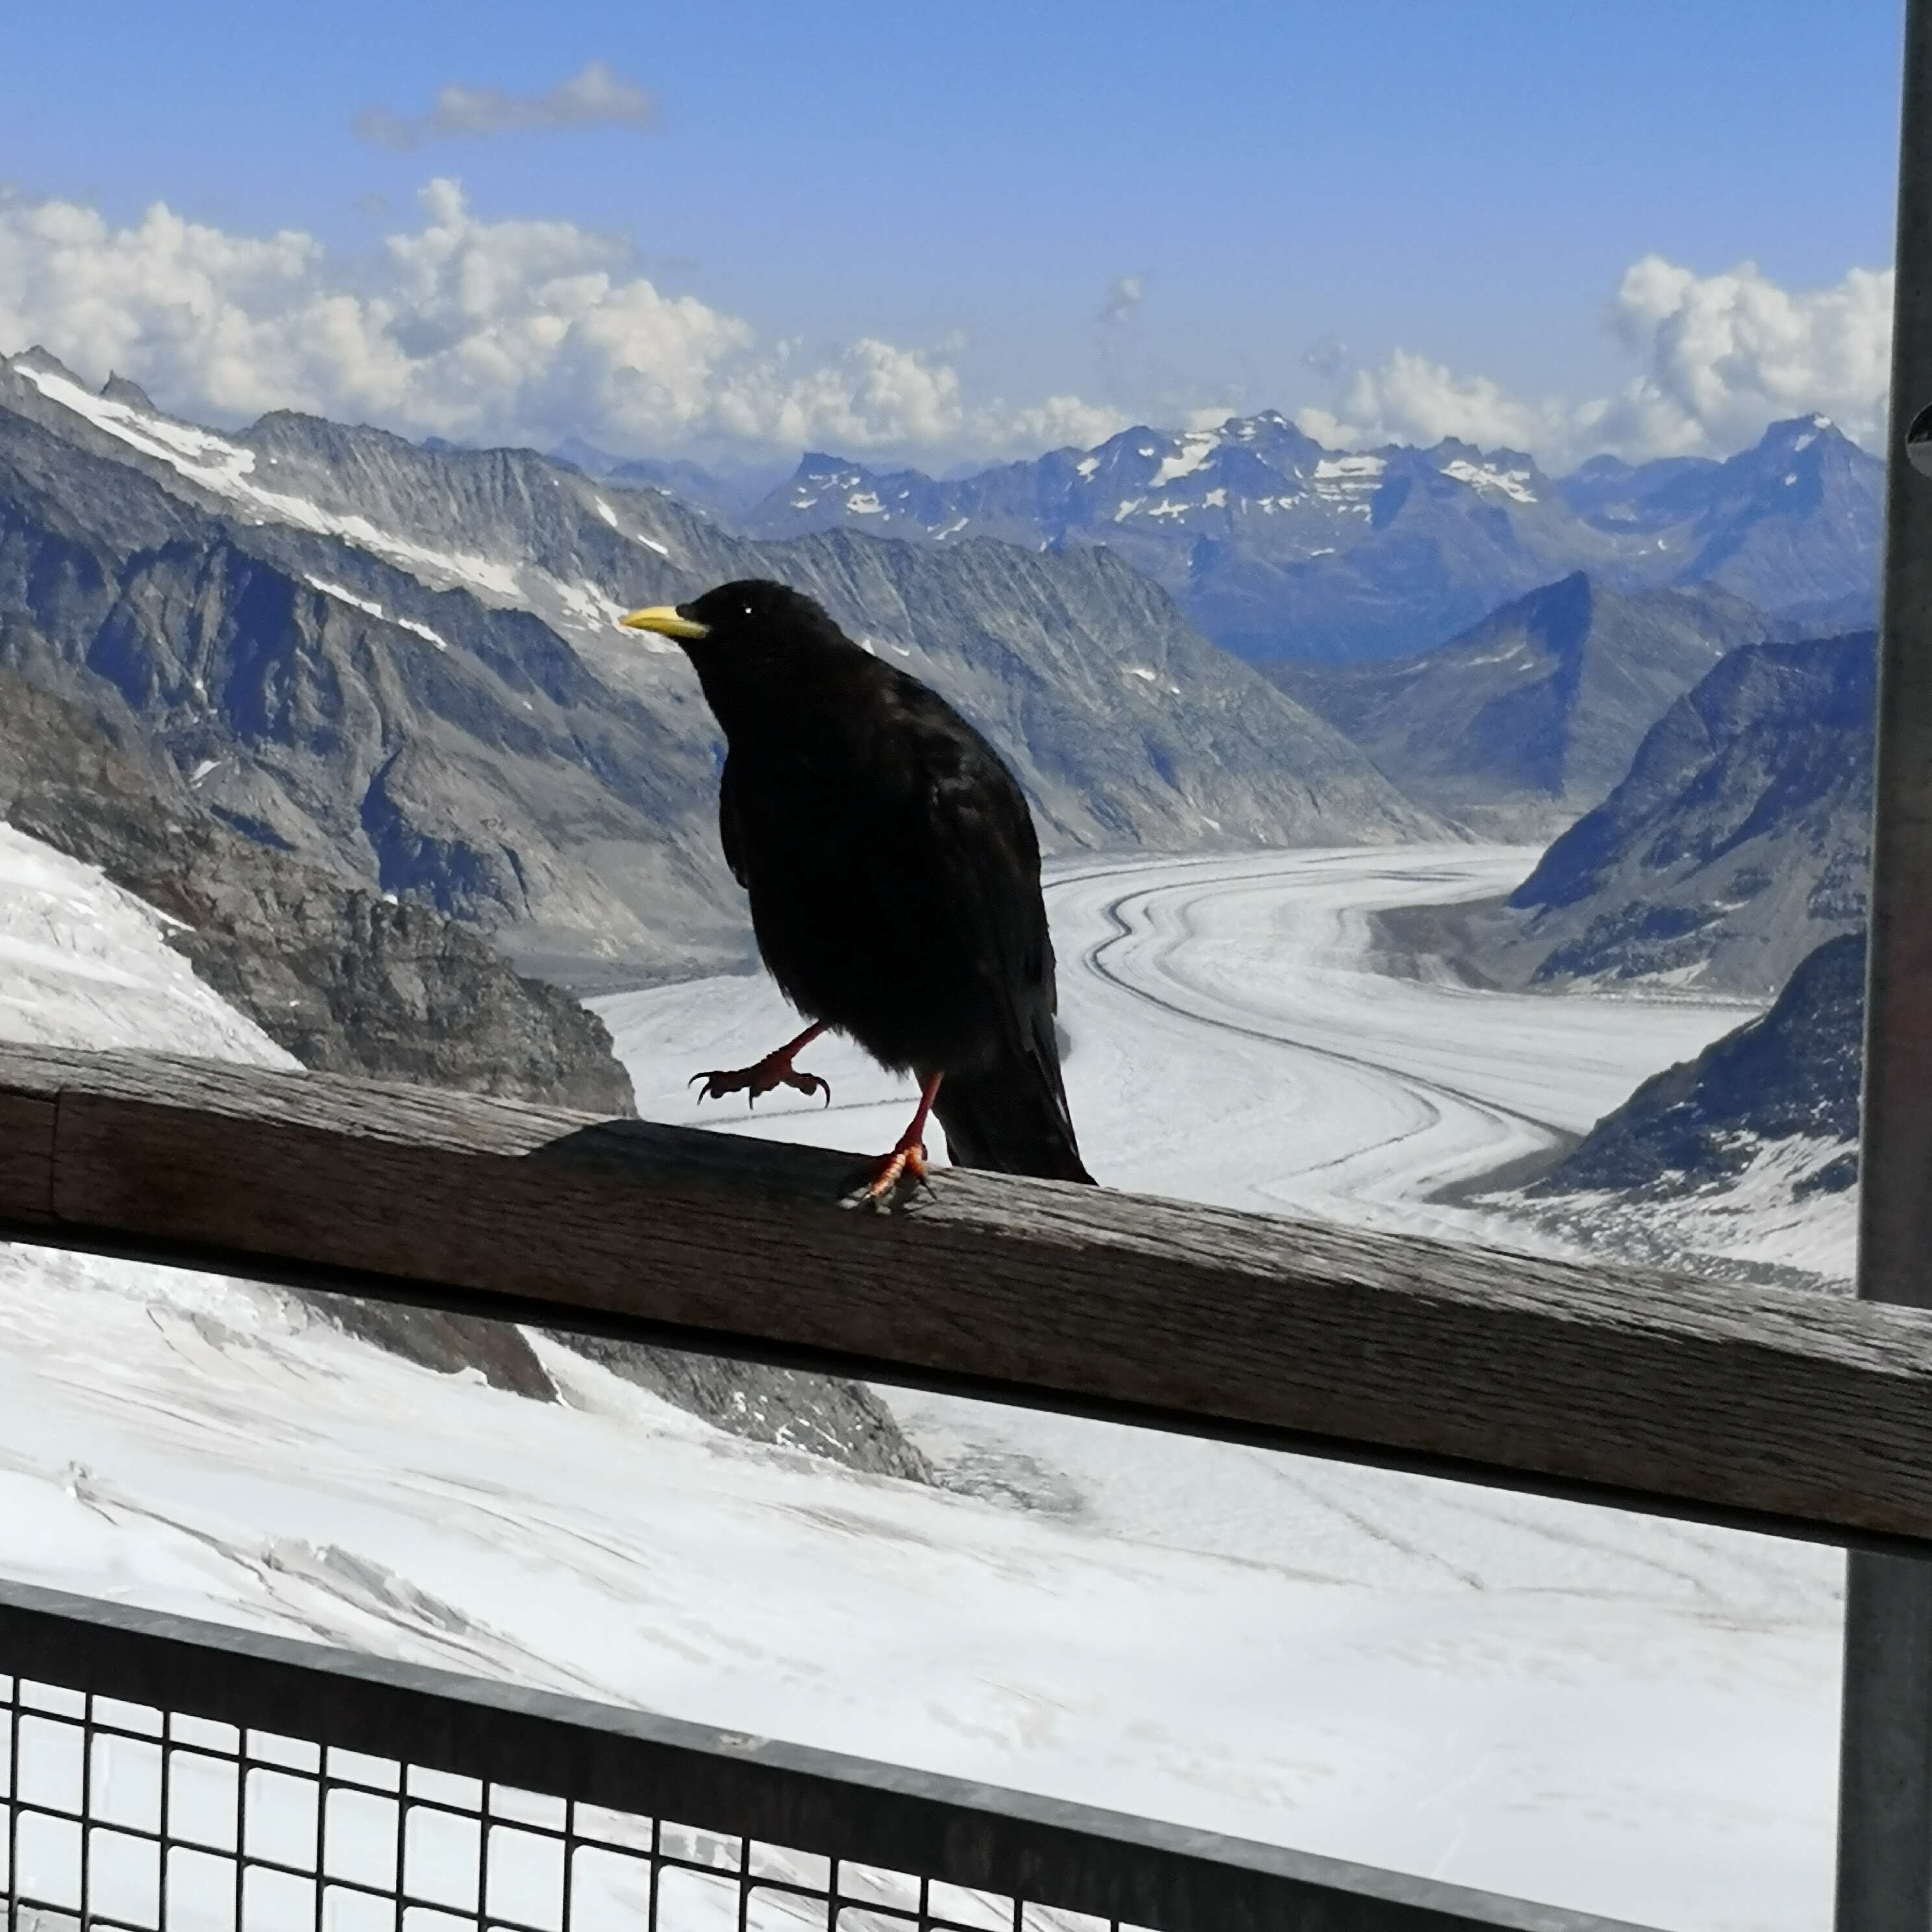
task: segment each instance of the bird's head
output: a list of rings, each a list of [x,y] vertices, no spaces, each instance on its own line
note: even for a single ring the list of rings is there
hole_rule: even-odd
[[[621,619],[622,626],[668,637],[691,652],[694,646],[706,658],[754,652],[758,655],[827,644],[854,649],[828,614],[815,601],[784,585],[767,580],[743,580],[717,586],[688,603],[640,608]]]

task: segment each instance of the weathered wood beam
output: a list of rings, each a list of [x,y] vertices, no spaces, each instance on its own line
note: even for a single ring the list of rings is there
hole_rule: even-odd
[[[152,1055],[0,1048],[0,1118],[22,1136],[0,1155],[0,1219],[37,1238],[422,1299],[563,1325],[647,1324],[661,1338],[842,1367],[864,1375],[1335,1454],[1816,1538],[1932,1554],[1932,1313],[1799,1292],[1735,1287],[1066,1186],[939,1171],[929,1192],[890,1214],[841,1204],[862,1167],[856,1156],[468,1096]]]
[[[0,1091],[0,1199],[6,1202],[8,1216],[26,1222],[51,1222],[54,1130],[57,1109],[52,1099]]]

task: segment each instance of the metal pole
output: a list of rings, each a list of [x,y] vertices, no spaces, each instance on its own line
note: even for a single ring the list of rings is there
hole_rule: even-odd
[[[1932,0],[1906,0],[1883,590],[1881,626],[1862,1130],[1862,1175],[1858,1293],[1865,1298],[1932,1307]],[[1850,1558],[1846,1628],[1837,1915],[1838,1932],[1932,1932],[1932,1562],[1856,1552]]]

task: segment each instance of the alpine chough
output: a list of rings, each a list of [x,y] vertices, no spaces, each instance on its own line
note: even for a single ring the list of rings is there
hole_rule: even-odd
[[[875,1200],[925,1170],[924,1124],[935,1113],[956,1165],[1088,1183],[1061,1080],[1055,1024],[1054,962],[1041,891],[1037,838],[1023,793],[988,742],[928,687],[850,640],[820,605],[777,582],[746,580],[716,588],[692,602],[634,611],[622,622],[675,640],[690,659],[728,744],[720,787],[720,826],[727,862],[746,890],[760,953],[782,992],[811,1024],[752,1067],[698,1075],[706,1098],[745,1090],[752,1100],[782,1085],[830,1096],[824,1081],[794,1066],[800,1050],[827,1028],[850,1036],[886,1068],[916,1076],[921,1096],[910,1125],[878,1164],[868,1191]]]

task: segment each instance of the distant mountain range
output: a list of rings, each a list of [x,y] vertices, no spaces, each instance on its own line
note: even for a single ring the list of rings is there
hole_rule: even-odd
[[[1402,656],[1438,646],[1512,598],[1579,571],[1622,590],[1712,584],[1766,610],[1847,628],[1872,621],[1878,566],[1882,465],[1819,416],[1773,424],[1756,446],[1726,460],[1676,458],[1634,466],[1605,455],[1553,482],[1526,454],[1447,440],[1430,448],[1328,449],[1269,410],[1198,431],[1130,428],[1090,450],[1064,449],[949,480],[808,452],[791,477],[749,508],[733,508],[729,487],[660,466],[651,479],[756,538],[775,538],[844,528],[947,548],[986,537],[1037,550],[1106,547],[1162,585],[1210,640],[1253,662],[1288,658],[1338,663]]]
[[[1558,838],[1505,907],[1474,920],[1468,953],[1492,979],[1515,986],[1640,978],[1768,998],[1783,987],[1800,960],[1826,940],[1856,929],[1865,920],[1876,646],[1868,632],[1828,640],[1751,646],[1733,651],[1672,706],[1643,739],[1627,775],[1604,802]]]
[[[715,831],[717,731],[681,654],[614,626],[628,604],[680,599],[734,577],[777,575],[820,597],[860,640],[932,682],[994,736],[1032,797],[1048,850],[1351,842],[1443,836],[1440,820],[1411,802],[1340,733],[1195,632],[1160,587],[1105,550],[907,544],[837,530],[772,544],[735,538],[655,487],[629,489],[529,452],[428,450],[385,433],[280,412],[230,436],[171,418],[127,382],[94,392],[41,351],[0,361],[0,662],[152,748],[221,823],[337,876],[484,927],[523,967],[581,987],[747,963],[750,937]]]
[[[1282,658],[1264,667],[1276,683],[1346,733],[1412,797],[1486,838],[1548,838],[1604,799],[1628,772],[1632,756],[1657,718],[1734,648],[1782,634],[1784,626],[1718,586],[1622,592],[1579,572],[1506,604],[1435,651],[1396,660],[1334,666]]]

